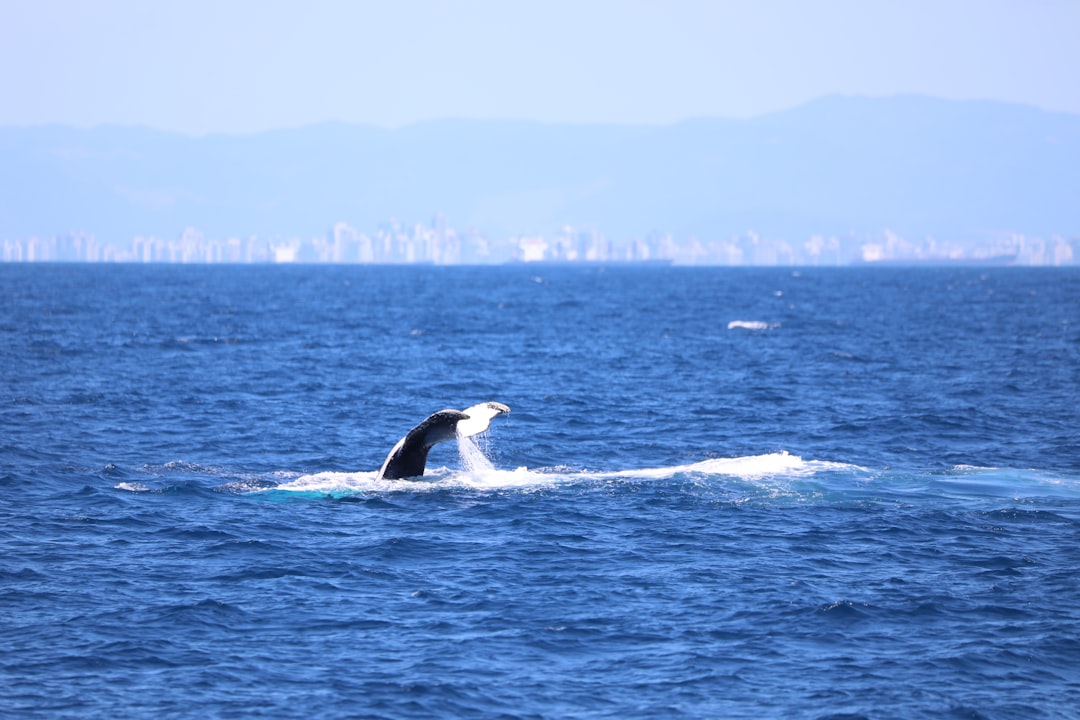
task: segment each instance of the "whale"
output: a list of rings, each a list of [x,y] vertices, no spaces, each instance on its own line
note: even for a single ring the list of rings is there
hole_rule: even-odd
[[[378,473],[378,479],[397,479],[418,478],[424,474],[428,453],[434,445],[460,437],[469,437],[486,431],[492,419],[499,415],[509,413],[510,409],[507,405],[497,402],[484,402],[462,410],[446,409],[433,413],[409,431],[389,452]]]

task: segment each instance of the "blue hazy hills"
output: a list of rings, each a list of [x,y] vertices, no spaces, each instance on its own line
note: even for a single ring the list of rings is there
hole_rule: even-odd
[[[694,119],[667,126],[567,125],[485,120],[436,120],[393,130],[360,125],[328,124],[244,135],[194,136],[121,126],[0,128],[0,238],[81,230],[113,242],[137,235],[173,236],[189,225],[211,236],[315,236],[341,220],[368,231],[393,218],[408,224],[442,213],[454,228],[473,228],[489,234],[548,233],[565,225],[597,228],[614,237],[641,236],[654,231],[717,237],[752,230],[777,236],[880,231],[963,235],[1007,231],[1070,234],[1080,229],[1080,117],[989,101],[949,101],[916,96],[884,98],[832,97],[754,119]]]

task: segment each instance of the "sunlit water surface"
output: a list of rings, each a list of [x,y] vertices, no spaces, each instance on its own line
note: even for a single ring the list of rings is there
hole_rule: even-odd
[[[0,715],[15,717],[758,718],[767,717],[1072,718],[1080,705],[1080,275],[1076,270],[944,269],[759,270],[565,267],[439,268],[0,266]],[[490,400],[512,407],[484,436],[437,446],[420,481],[378,479],[376,470],[395,441],[430,412]]]

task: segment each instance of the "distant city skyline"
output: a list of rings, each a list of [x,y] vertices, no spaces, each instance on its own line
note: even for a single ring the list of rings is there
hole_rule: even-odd
[[[440,213],[429,224],[389,221],[369,233],[340,220],[326,234],[312,237],[211,237],[191,226],[175,237],[137,236],[127,244],[103,242],[90,233],[70,232],[55,236],[0,241],[0,262],[79,262],[191,264],[375,264],[486,265],[510,263],[611,264],[631,263],[694,266],[788,266],[797,267],[890,264],[953,264],[1043,266],[1075,266],[1080,258],[1080,237],[1034,236],[1015,232],[998,234],[975,243],[928,236],[911,239],[891,230],[855,235],[814,235],[803,238],[780,238],[750,231],[726,237],[678,237],[664,231],[616,241],[597,228],[564,227],[547,234],[515,235],[492,240],[476,230],[455,230]]]
[[[0,7],[0,126],[133,124],[195,135],[218,133],[239,134],[328,122],[360,123],[392,128],[444,118],[515,119],[557,123],[667,124],[701,116],[746,118],[788,109],[825,95],[887,96],[910,93],[950,99],[987,99],[1021,104],[1080,115],[1079,44],[1080,3],[1064,0],[1021,3],[1008,0],[914,0],[905,3],[859,0],[724,2],[710,0],[551,2],[538,5],[477,0],[415,0],[396,3],[248,0],[147,3],[137,0],[11,0]]]

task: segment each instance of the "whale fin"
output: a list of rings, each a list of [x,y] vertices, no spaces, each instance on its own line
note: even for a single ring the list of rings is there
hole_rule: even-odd
[[[466,437],[480,433],[487,429],[492,418],[510,411],[508,406],[494,401],[472,406],[465,411],[447,409],[434,413],[408,432],[390,451],[378,474],[378,479],[396,479],[423,476],[429,451],[436,444],[456,438],[459,433]]]

